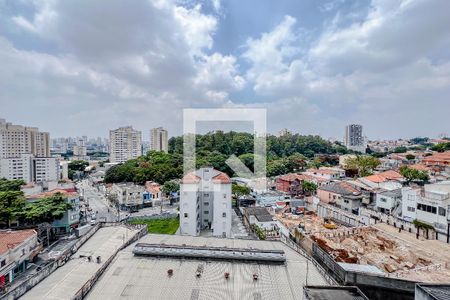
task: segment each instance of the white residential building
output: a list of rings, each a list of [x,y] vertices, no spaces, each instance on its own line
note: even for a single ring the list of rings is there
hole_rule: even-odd
[[[216,170],[211,167],[206,167],[195,171],[184,176],[181,182],[180,189],[180,226],[182,235],[198,236],[203,231],[206,236],[209,232],[214,236],[231,237],[231,213],[232,208],[231,197],[231,179],[224,173]]]
[[[0,178],[4,178],[12,180],[15,179],[19,179],[23,180],[27,183],[32,182],[38,182],[57,181],[61,179],[59,162],[59,158],[47,157],[35,157],[28,154],[24,154],[17,158],[0,158]]]
[[[168,152],[168,131],[161,127],[157,127],[159,128],[154,128],[150,130],[150,150],[161,151]]]
[[[383,213],[390,214],[397,216],[396,213],[401,211],[402,190],[401,189],[398,189],[394,190],[387,190],[376,193],[376,206],[377,210]]]
[[[121,127],[115,130],[110,130],[110,162],[115,163],[122,163],[128,160],[136,158],[142,155],[142,150],[141,146],[142,142],[142,135],[140,131],[135,130],[130,126],[125,127]]]
[[[450,181],[446,181],[433,184],[426,185],[422,188],[416,188],[406,187],[402,189],[402,218],[408,221],[412,221],[416,219],[434,226],[437,230],[445,231],[450,221]]]
[[[363,126],[361,125],[355,124],[351,124],[346,126],[345,136],[344,143],[347,148],[356,151],[363,153],[365,153],[366,149],[366,143],[363,134]]]
[[[3,119],[0,119],[0,158],[16,158],[23,154],[31,154],[37,157],[50,157],[50,140],[49,133],[45,132],[41,132],[35,127],[27,127],[19,125],[15,125],[8,123]]]

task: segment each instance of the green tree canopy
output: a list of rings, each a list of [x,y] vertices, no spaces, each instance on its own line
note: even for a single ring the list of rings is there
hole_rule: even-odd
[[[429,176],[427,172],[425,171],[421,171],[407,166],[403,166],[401,167],[400,168],[400,174],[406,179],[408,183],[415,181],[425,182],[429,180]]]
[[[359,176],[362,177],[370,175],[374,172],[373,171],[380,163],[379,159],[375,157],[367,155],[357,155],[356,157],[352,158],[348,158],[346,161],[346,168],[350,170],[354,170],[357,171]]]
[[[49,197],[39,199],[33,202],[29,202],[24,206],[22,211],[15,213],[18,219],[29,224],[37,224],[45,222],[51,223],[55,220],[58,220],[62,218],[65,212],[72,208],[72,205],[66,201],[66,199],[61,193],[57,193]]]
[[[234,198],[238,199],[237,198],[248,195],[250,194],[251,190],[250,188],[246,186],[233,183],[232,186],[232,193],[234,197]]]
[[[308,181],[303,181],[302,186],[304,192],[309,195],[315,193],[318,187],[315,183]]]
[[[166,181],[162,187],[162,192],[167,195],[171,194],[172,193],[177,192],[180,190],[180,186],[176,181],[170,180],[171,181]]]

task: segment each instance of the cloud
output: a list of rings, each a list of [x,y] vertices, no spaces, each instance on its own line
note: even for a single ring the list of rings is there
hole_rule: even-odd
[[[167,120],[180,120],[180,110],[185,107],[198,106],[220,106],[229,101],[229,93],[243,88],[245,80],[239,75],[236,58],[232,55],[224,55],[211,51],[217,23],[216,17],[203,13],[200,4],[189,8],[167,1],[134,1],[133,5],[119,0],[97,1],[86,1],[45,1],[27,2],[29,10],[34,12],[31,16],[18,13],[10,17],[12,23],[34,37],[51,45],[54,50],[37,52],[18,48],[12,41],[0,36],[0,60],[2,64],[0,88],[0,101],[2,105],[2,115],[13,118],[34,113],[45,117],[53,110],[58,112],[51,118],[39,121],[44,128],[52,129],[52,135],[90,133],[102,128],[106,132],[114,126],[132,124],[141,129],[147,129],[164,124],[173,132],[181,132],[178,123]],[[17,107],[28,107],[30,113],[23,112]],[[66,129],[54,125],[58,124],[67,124]]]
[[[273,99],[299,97],[305,100],[304,105],[316,105],[318,112],[317,117],[327,120],[334,118],[340,119],[341,125],[328,131],[337,137],[343,130],[345,123],[358,122],[366,125],[367,135],[374,137],[400,137],[405,134],[410,136],[439,134],[442,129],[450,128],[450,122],[443,112],[450,109],[448,98],[450,90],[450,69],[448,49],[450,42],[450,20],[446,13],[450,8],[450,3],[439,1],[410,0],[412,1],[372,1],[370,11],[363,22],[353,22],[345,26],[327,22],[326,26],[308,51],[304,53],[296,52],[301,36],[297,35],[296,20],[288,16],[270,32],[263,33],[258,39],[252,39],[246,44],[247,50],[242,56],[251,62],[251,66],[247,74],[248,84],[253,84],[256,93]],[[440,123],[433,123],[431,116],[439,117]]]

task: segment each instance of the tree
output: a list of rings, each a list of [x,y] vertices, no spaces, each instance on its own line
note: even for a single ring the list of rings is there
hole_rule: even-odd
[[[75,174],[77,174],[77,172],[84,172],[85,168],[90,164],[86,161],[78,160],[77,160],[70,162],[68,165],[68,176],[72,181],[75,177]]]
[[[408,154],[405,156],[407,160],[414,160],[415,159],[415,155],[409,154]]]
[[[176,182],[172,180],[168,181],[166,181],[162,187],[162,191],[165,195],[169,195],[173,193],[178,192],[180,189],[180,185]]]
[[[302,186],[302,188],[305,193],[305,194],[309,195],[314,194],[318,187],[315,183],[308,181],[303,181]]]
[[[407,184],[413,181],[416,181],[425,182],[429,180],[429,176],[427,172],[425,171],[421,171],[407,166],[404,166],[400,167],[400,174],[407,180]]]
[[[237,199],[243,196],[249,195],[251,191],[251,189],[250,188],[246,186],[233,183],[232,186],[232,191],[233,197]]]
[[[25,204],[25,199],[23,193],[20,189],[21,186],[25,184],[25,182],[21,180],[9,180],[2,178],[4,179],[0,179],[0,218],[6,227],[10,228],[10,223],[15,217],[16,213],[21,211]]]
[[[68,210],[72,208],[72,205],[66,201],[66,198],[61,193],[57,193],[49,197],[39,199],[33,202],[26,203],[22,211],[16,213],[17,218],[29,224],[39,224],[45,222],[51,223],[53,221],[61,219]]]
[[[350,170],[354,170],[358,172],[359,177],[364,177],[372,174],[373,171],[380,163],[379,159],[375,157],[367,155],[361,156],[363,155],[357,155],[356,157],[352,158],[348,158],[346,161],[346,168]]]
[[[408,150],[407,148],[403,146],[398,146],[400,147],[396,147],[393,151],[395,153],[404,153]]]
[[[442,152],[450,150],[450,142],[443,142],[445,143],[441,143],[434,145],[432,148],[431,146],[431,150],[439,152]]]

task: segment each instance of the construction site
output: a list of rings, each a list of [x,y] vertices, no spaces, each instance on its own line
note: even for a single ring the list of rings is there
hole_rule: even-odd
[[[374,227],[360,227],[358,228],[349,228],[345,230],[324,231],[312,233],[309,237],[319,246],[334,258],[336,262],[375,266],[380,270],[384,272],[386,276],[409,280],[425,282],[446,282],[450,281],[450,249],[447,247],[446,251],[437,252],[423,245],[424,241],[410,239],[406,240],[397,235],[395,237],[389,233]],[[438,240],[433,242],[440,243]],[[406,232],[405,234],[413,235]]]

